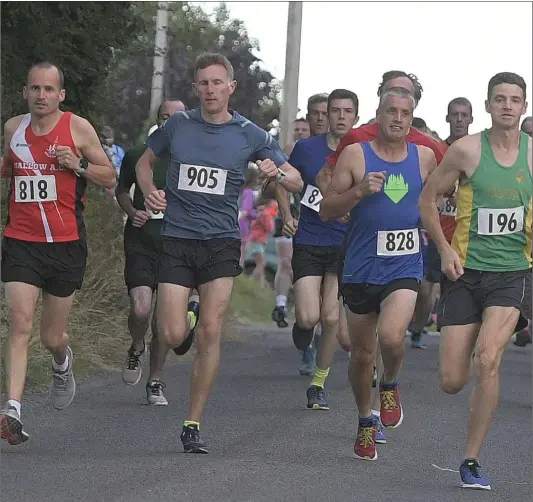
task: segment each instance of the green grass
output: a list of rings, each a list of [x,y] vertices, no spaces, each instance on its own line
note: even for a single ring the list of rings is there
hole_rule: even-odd
[[[75,357],[75,372],[78,377],[84,377],[101,370],[119,370],[131,340],[127,328],[129,302],[123,278],[124,259],[122,229],[122,213],[109,196],[99,189],[91,188],[88,192],[88,200],[85,219],[87,227],[89,254],[86,273],[82,290],[76,295],[67,330]],[[241,276],[236,279],[226,325],[235,323],[269,322],[273,299],[273,291],[262,290],[248,277]],[[28,352],[28,364],[27,389],[39,390],[50,383],[50,354],[41,346],[38,334],[40,315],[39,301],[34,323],[33,335]],[[0,297],[0,346],[4,349],[7,336],[8,318],[3,287]],[[5,373],[2,364],[1,389],[5,390]],[[225,329],[224,336],[230,336],[231,330]]]

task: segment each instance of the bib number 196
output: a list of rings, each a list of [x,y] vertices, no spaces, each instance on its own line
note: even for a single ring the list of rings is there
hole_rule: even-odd
[[[417,229],[413,229],[411,230],[385,231],[378,232],[377,245],[377,254],[380,256],[397,256],[415,254],[419,252],[419,233]]]
[[[45,175],[41,176],[15,176],[15,201],[23,203],[53,201],[57,200],[55,177],[52,175]]]
[[[498,209],[478,208],[478,234],[483,235],[506,235],[515,233],[523,230],[524,206],[520,207],[507,209]]]

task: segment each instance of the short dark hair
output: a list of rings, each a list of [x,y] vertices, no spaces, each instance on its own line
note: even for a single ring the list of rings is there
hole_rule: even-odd
[[[522,122],[521,126],[521,130],[524,131],[524,127],[527,122],[529,121],[533,121],[533,117],[529,116],[527,118],[526,116]]]
[[[468,106],[470,111],[470,115],[472,115],[473,111],[471,102],[466,98],[462,97],[458,97],[451,100],[448,105],[447,112],[448,116],[451,112],[451,107],[454,105]]]
[[[328,100],[328,94],[326,93],[321,93],[313,95],[308,99],[307,108],[308,113],[310,109],[313,105],[326,102],[327,104]]]
[[[305,118],[301,117],[300,118],[296,118],[294,121],[294,123],[301,122],[309,123],[307,122],[309,121]]]
[[[188,109],[186,104],[179,98],[165,98],[159,106],[157,112],[157,117],[159,117],[161,113],[161,111],[163,107],[166,102],[182,102],[186,110]]]
[[[488,100],[490,101],[494,87],[501,84],[511,84],[519,86],[522,89],[524,101],[526,100],[526,84],[523,78],[517,74],[510,72],[502,72],[493,76],[490,80],[488,86]]]
[[[327,101],[327,109],[329,114],[330,107],[333,100],[344,99],[350,99],[353,103],[354,109],[357,116],[359,103],[358,96],[353,92],[349,90],[345,89],[334,89],[329,95]]]
[[[424,119],[423,119],[419,117],[414,117],[412,121],[412,127],[416,128],[417,129],[427,129],[427,125]]]
[[[228,59],[223,55],[219,53],[203,53],[197,57],[195,64],[194,74],[195,78],[199,70],[204,69],[210,66],[217,65],[223,66],[227,71],[229,80],[234,80],[234,70],[232,65]]]
[[[382,81],[379,85],[377,93],[378,97],[382,95],[385,84],[389,81],[393,79],[401,77],[405,77],[409,79],[412,83],[414,87],[415,91],[414,97],[417,104],[420,100],[422,95],[423,89],[416,75],[407,73],[399,70],[394,70],[386,72],[382,75]]]
[[[57,70],[59,83],[60,85],[60,89],[64,89],[64,74],[62,70],[58,65],[48,61],[41,61],[31,66],[28,72],[28,78],[31,71],[36,68],[45,69],[55,68]]]

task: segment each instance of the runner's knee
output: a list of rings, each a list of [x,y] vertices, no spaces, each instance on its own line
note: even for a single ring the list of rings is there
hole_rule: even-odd
[[[132,313],[136,320],[140,322],[145,322],[149,319],[151,311],[151,302],[146,299],[141,297],[136,299],[132,302]]]
[[[442,391],[448,394],[455,394],[459,392],[465,386],[469,379],[469,371],[462,370],[456,367],[453,368],[444,369],[440,367],[439,374],[440,383]]]
[[[158,341],[160,341],[171,347],[176,347],[180,345],[184,340],[188,330],[187,329],[186,319],[184,318],[182,322],[176,322],[170,323],[158,321],[157,324],[157,335]]]
[[[33,315],[23,310],[17,309],[12,309],[10,313],[11,322],[10,329],[10,337],[19,341],[24,341],[29,342],[31,335],[33,324]]]
[[[222,319],[216,318],[210,318],[206,319],[201,317],[196,331],[198,351],[201,352],[211,351],[214,346],[218,346],[220,342],[220,337],[222,326]]]

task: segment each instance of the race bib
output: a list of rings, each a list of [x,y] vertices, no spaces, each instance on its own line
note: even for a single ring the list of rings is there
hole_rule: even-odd
[[[414,254],[418,253],[420,248],[419,237],[419,233],[418,229],[413,229],[409,230],[385,231],[378,231],[377,242],[377,256],[397,256]]]
[[[151,220],[152,219],[163,219],[164,215],[164,212],[162,211],[153,211],[145,205],[145,209]]]
[[[524,215],[524,206],[506,209],[498,209],[478,208],[478,235],[507,235],[523,231]]]
[[[441,215],[455,217],[457,216],[457,208],[452,205],[449,198],[445,197],[447,198],[444,198],[444,207],[441,208],[440,213]]]
[[[180,167],[178,189],[181,190],[204,193],[214,195],[224,195],[227,175],[227,170],[218,168],[214,168],[199,166],[185,164],[181,164]]]
[[[43,202],[56,201],[57,199],[56,183],[55,176],[51,175],[43,175],[41,176],[15,176],[15,201],[24,203],[33,202]]]
[[[307,187],[303,197],[301,200],[301,204],[317,212],[321,211],[320,210],[320,203],[323,197],[319,189],[311,185],[307,185]]]

